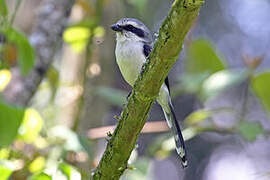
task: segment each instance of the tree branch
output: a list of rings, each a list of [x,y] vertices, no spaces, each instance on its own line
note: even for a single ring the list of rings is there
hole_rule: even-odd
[[[102,158],[93,176],[93,180],[118,180],[127,167],[127,162],[134,147],[138,136],[145,123],[149,111],[159,92],[159,90],[173,65],[177,59],[179,52],[181,51],[184,39],[191,26],[198,14],[200,8],[203,2],[202,0],[175,0],[167,17],[161,27],[158,39],[148,61],[144,66],[141,74],[138,78],[135,84],[127,105],[124,108],[121,114],[117,127],[108,143]]]
[[[36,54],[36,58],[35,65],[32,70],[27,77],[22,77],[18,69],[12,69],[12,77],[11,81],[7,87],[4,92],[4,97],[7,102],[14,104],[23,106],[27,105],[33,95],[38,87],[41,81],[45,75],[49,67],[52,62],[57,46],[60,45],[61,40],[63,31],[66,25],[67,19],[69,16],[71,8],[74,4],[74,0],[46,0],[42,5],[38,15],[37,24],[30,37],[30,41],[32,45],[35,49]]]

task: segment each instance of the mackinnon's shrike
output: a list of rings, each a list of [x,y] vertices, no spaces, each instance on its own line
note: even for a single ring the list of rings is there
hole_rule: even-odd
[[[110,28],[116,32],[116,47],[115,51],[116,59],[117,63],[124,78],[132,87],[141,71],[142,67],[150,53],[152,49],[153,43],[153,37],[151,31],[140,21],[136,19],[130,18],[121,18],[117,23],[112,25]],[[172,130],[174,137],[176,146],[176,150],[180,157],[181,158],[183,167],[187,167],[186,151],[185,146],[180,127],[176,118],[170,95],[170,91],[168,77],[167,77],[160,89],[159,94],[157,98],[157,102],[161,105],[168,125]]]

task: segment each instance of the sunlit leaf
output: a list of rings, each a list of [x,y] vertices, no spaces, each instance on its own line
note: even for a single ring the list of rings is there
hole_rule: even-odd
[[[224,70],[215,73],[205,80],[202,86],[200,94],[201,98],[205,100],[205,99],[216,96],[217,94],[230,87],[236,84],[238,84],[242,82],[247,79],[248,75],[248,72],[244,71],[236,70]]]
[[[217,54],[214,48],[211,44],[211,43],[205,40],[195,40],[188,48],[188,58],[185,62],[186,71],[189,73],[195,74],[200,73],[214,73],[218,71],[222,70],[226,68],[226,66],[223,60]]]
[[[98,38],[102,38],[105,34],[105,29],[103,27],[99,26],[95,28],[94,31],[94,36]]]
[[[261,125],[262,124],[260,124],[256,122],[250,122],[244,121],[240,123],[238,127],[238,130],[241,136],[243,136],[246,140],[250,141],[254,141],[258,135],[263,134],[264,131]]]
[[[0,0],[0,16],[6,16],[8,13],[7,5],[6,4],[6,0]]]
[[[212,112],[209,110],[199,110],[197,111],[196,111],[192,113],[185,119],[185,123],[190,126],[193,125],[197,124],[208,118],[212,116],[213,112]]]
[[[20,126],[24,116],[24,109],[16,107],[13,107],[11,106],[0,102],[0,147],[10,145],[16,136],[17,136],[18,130]]]
[[[2,32],[7,38],[7,40],[11,43],[15,44],[18,51],[18,61],[20,69],[23,75],[26,75],[32,68],[34,64],[34,60],[35,56],[34,50],[30,44],[26,36],[12,28],[6,28],[8,29],[4,29]]]
[[[39,136],[39,132],[40,132],[43,126],[43,121],[40,115],[35,109],[29,108],[25,110],[24,118],[22,124],[19,129],[19,138],[29,143],[31,143]]]
[[[71,47],[74,51],[79,53],[80,52],[86,47],[89,36],[90,38],[91,33],[90,29],[86,27],[80,26],[73,26],[68,28],[67,28],[63,35],[63,37],[64,41],[71,45]]]
[[[121,106],[126,102],[126,99],[127,93],[124,91],[113,88],[105,87],[98,87],[95,92],[96,92],[96,94],[102,97],[109,102],[114,105]]]
[[[52,180],[52,177],[43,172],[42,173],[38,173],[33,175],[26,180]]]
[[[261,74],[260,74],[256,76],[252,79],[252,87],[255,93],[259,98],[262,103],[266,109],[270,112],[270,72],[266,72]]]
[[[10,82],[11,78],[12,75],[10,71],[8,70],[2,69],[4,70],[0,70],[0,92],[1,92],[5,89],[9,82]]]
[[[0,159],[7,159],[9,157],[10,151],[10,150],[6,148],[2,148],[1,150],[0,148]]]
[[[46,160],[45,157],[41,156],[40,156],[36,158],[31,162],[31,163],[28,168],[31,173],[41,172],[40,171],[44,168]]]
[[[9,177],[12,173],[14,169],[14,166],[11,162],[7,161],[0,160],[0,180],[8,180]]]
[[[81,174],[72,166],[66,163],[60,163],[58,167],[67,178],[69,180],[81,180]]]

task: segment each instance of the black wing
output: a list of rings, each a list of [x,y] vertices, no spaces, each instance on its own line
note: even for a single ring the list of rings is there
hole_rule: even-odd
[[[170,94],[170,88],[168,76],[167,76],[165,80],[165,84],[167,87]]]
[[[146,57],[148,57],[152,49],[152,47],[148,44],[144,44],[143,48],[143,52]],[[165,80],[165,84],[167,87],[170,94],[170,89],[168,75]]]
[[[148,44],[144,44],[143,48],[143,52],[146,57],[148,57],[152,49],[152,47]]]

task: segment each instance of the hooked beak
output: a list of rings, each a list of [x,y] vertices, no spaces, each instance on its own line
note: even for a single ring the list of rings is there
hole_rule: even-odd
[[[111,24],[111,29],[114,31],[118,32],[122,32],[122,27],[121,26],[117,24],[113,24],[112,26]]]

